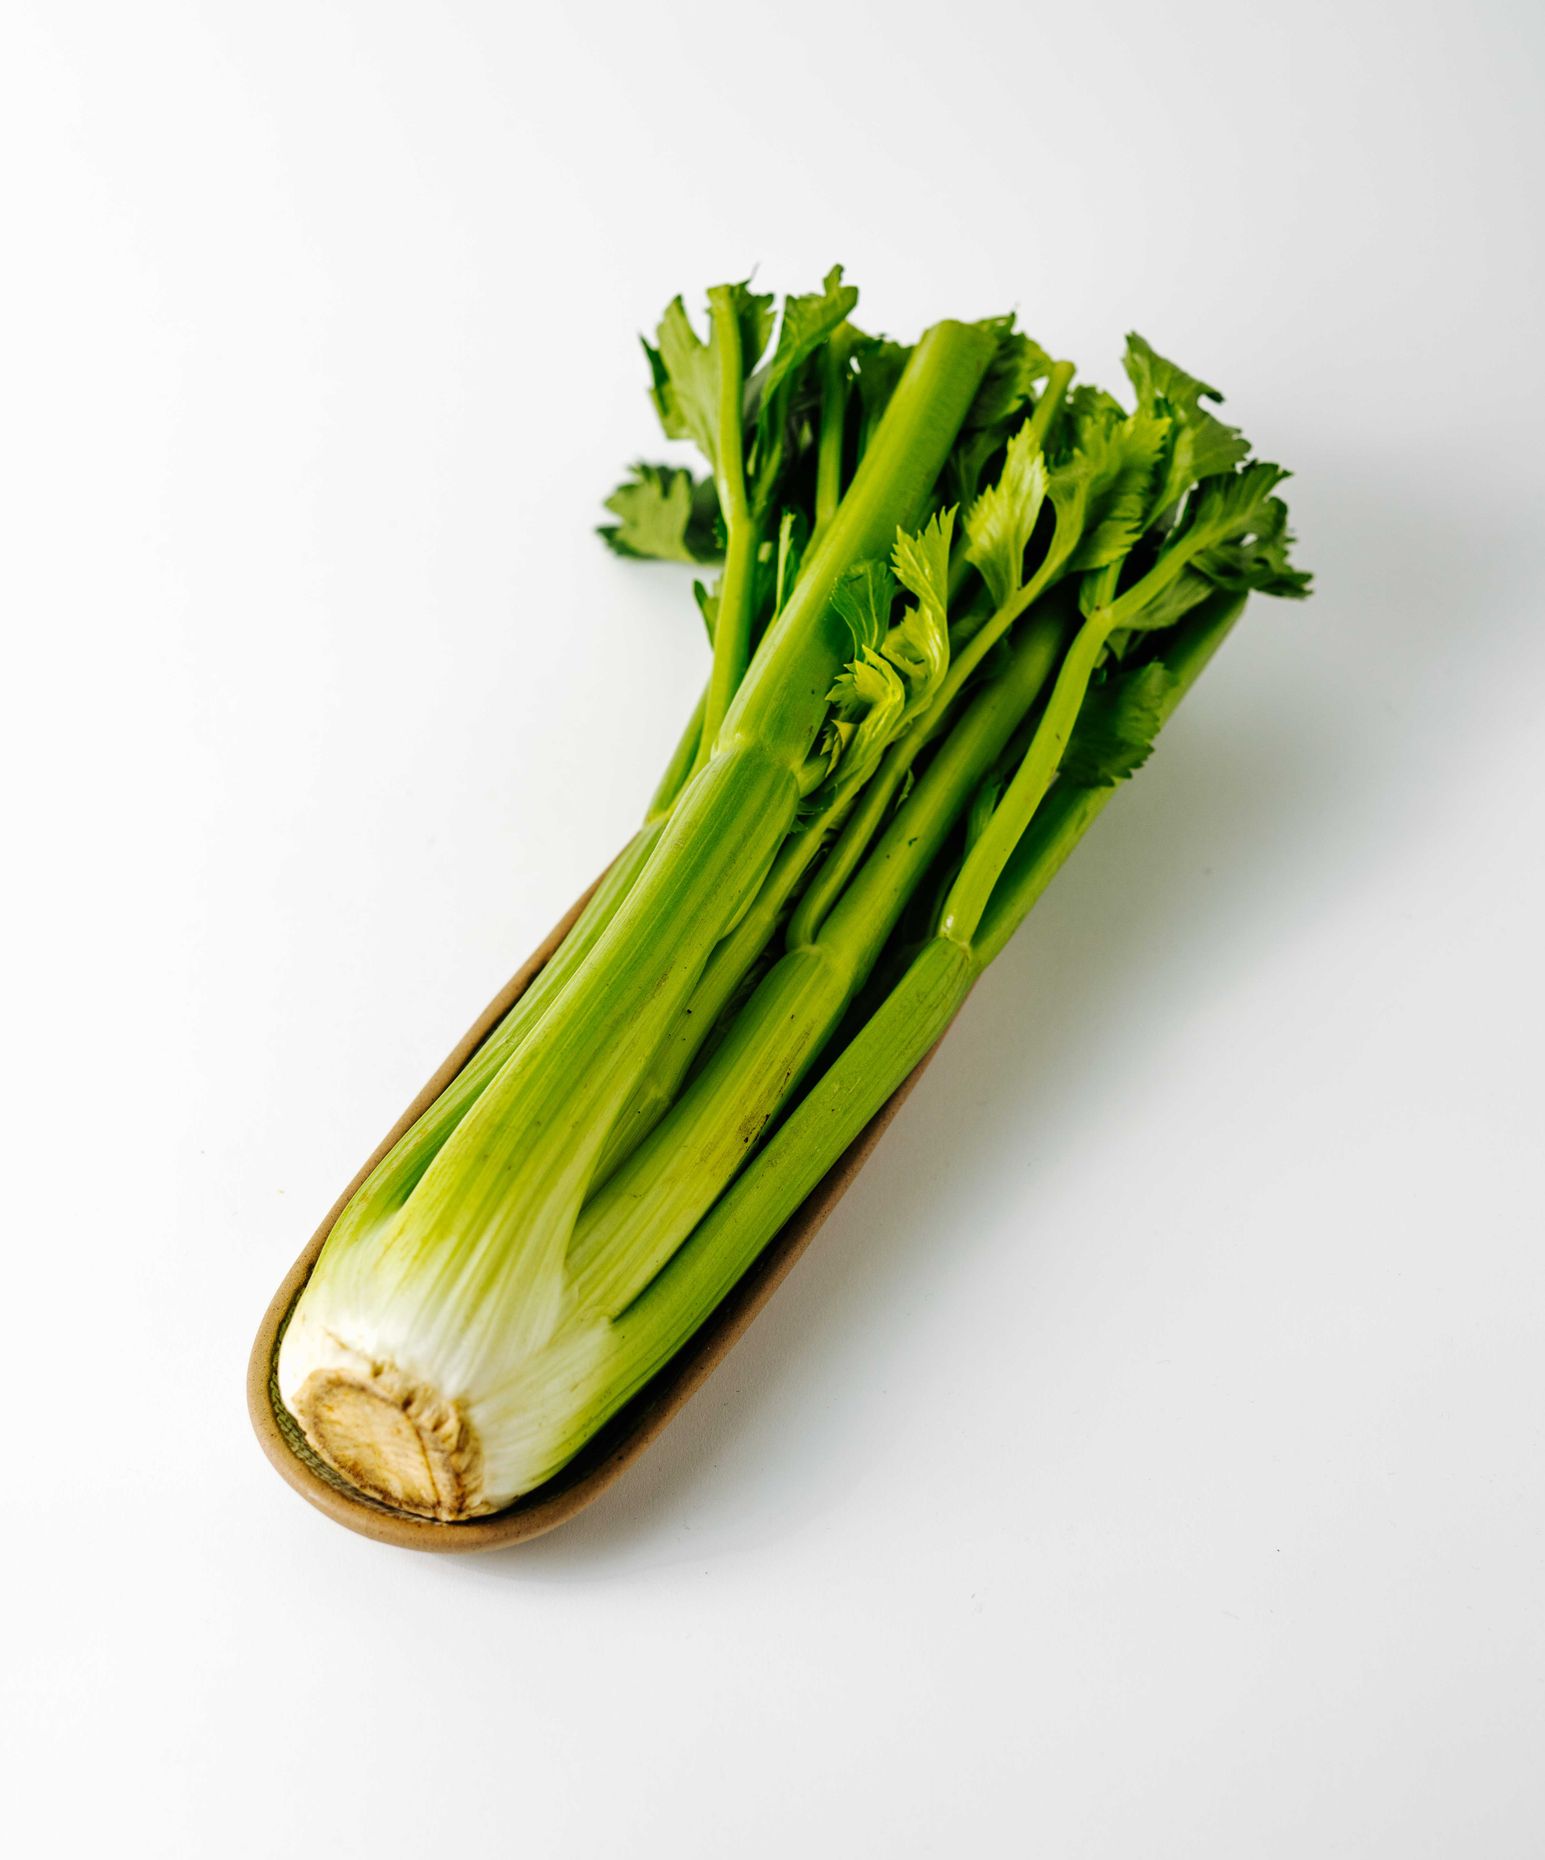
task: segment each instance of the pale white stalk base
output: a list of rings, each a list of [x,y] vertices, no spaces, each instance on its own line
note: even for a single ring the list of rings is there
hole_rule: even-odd
[[[401,1511],[449,1522],[494,1512],[547,1479],[569,1459],[593,1429],[591,1417],[607,1386],[613,1339],[610,1325],[591,1317],[560,1325],[544,1344],[524,1355],[494,1350],[493,1361],[462,1362],[454,1353],[417,1350],[395,1324],[383,1324],[328,1297],[337,1287],[319,1273],[298,1304],[279,1348],[279,1394],[318,1456],[361,1491]]]

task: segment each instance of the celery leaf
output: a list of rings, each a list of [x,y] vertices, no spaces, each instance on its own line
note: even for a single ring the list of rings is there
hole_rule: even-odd
[[[1176,683],[1175,675],[1162,663],[1150,661],[1139,669],[1111,677],[1090,690],[1081,708],[1060,765],[1060,778],[1086,789],[1111,786],[1131,776],[1147,759],[1166,714],[1167,701]]]
[[[1049,374],[1053,360],[1047,351],[1026,334],[1014,328],[1013,314],[983,321],[982,326],[995,334],[998,346],[964,423],[967,430],[1004,426],[1032,402],[1034,387]]]
[[[825,342],[851,314],[860,297],[857,288],[843,284],[843,268],[837,265],[829,271],[819,292],[786,297],[776,345],[760,382],[761,401],[764,406],[775,390]]]
[[[706,342],[696,332],[680,295],[671,301],[659,324],[655,344],[643,343],[651,366],[653,397],[666,437],[692,440],[710,463],[718,469],[720,344],[710,318],[710,336]],[[709,291],[710,306],[730,308],[739,337],[742,371],[748,374],[759,359],[771,332],[773,297],[751,292],[748,281],[714,287]]]
[[[1293,538],[1287,526],[1288,514],[1285,502],[1272,493],[1289,474],[1278,465],[1253,460],[1239,472],[1208,478],[1201,490],[1195,511],[1179,541],[1192,568],[1216,586],[1232,591],[1254,590],[1286,598],[1301,598],[1309,592],[1311,576],[1293,568],[1289,559]]]
[[[1123,560],[1143,533],[1154,479],[1172,426],[1169,418],[1139,411],[1090,440],[1101,449],[1087,527],[1069,566],[1076,570],[1098,570]]]
[[[1045,498],[1047,479],[1045,462],[1031,421],[1027,419],[1009,442],[999,479],[979,495],[966,516],[967,558],[978,568],[997,608],[1006,604],[1023,586],[1025,553]]]
[[[1226,425],[1201,403],[1209,400],[1221,404],[1222,393],[1159,354],[1136,331],[1128,335],[1124,367],[1143,411],[1170,416],[1174,423],[1169,454],[1155,492],[1150,514],[1157,516],[1172,508],[1193,486],[1216,475],[1233,471],[1248,455],[1249,445],[1238,429]]]
[[[703,563],[718,559],[721,549],[717,533],[718,505],[712,481],[695,479],[687,469],[640,463],[633,466],[630,478],[614,490],[603,506],[619,520],[597,531],[615,552],[622,556]]]
[[[889,618],[896,594],[896,582],[887,565],[870,559],[857,564],[844,575],[832,593],[832,604],[846,626],[856,653],[877,645],[889,629]]]
[[[952,509],[936,513],[922,530],[911,535],[899,530],[891,561],[897,579],[917,603],[889,633],[880,650],[907,678],[912,705],[929,702],[948,670],[949,650],[947,609],[950,551],[955,513]]]

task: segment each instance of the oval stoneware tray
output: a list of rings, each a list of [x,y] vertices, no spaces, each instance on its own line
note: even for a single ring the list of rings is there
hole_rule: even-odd
[[[285,1324],[335,1221],[369,1171],[458,1073],[559,945],[591,894],[586,892],[501,990],[358,1171],[293,1264],[265,1312],[248,1364],[248,1406],[260,1444],[275,1469],[301,1496],[341,1525],[378,1541],[424,1551],[469,1552],[515,1544],[544,1534],[577,1514],[620,1476],[698,1389],[770,1297],[850,1184],[933,1055],[917,1066],[766,1248],[736,1287],[675,1357],[564,1468],[538,1488],[497,1513],[467,1522],[441,1522],[401,1513],[356,1491],[314,1455],[276,1392],[275,1363]]]

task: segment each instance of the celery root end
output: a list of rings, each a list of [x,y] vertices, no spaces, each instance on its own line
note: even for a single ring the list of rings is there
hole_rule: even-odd
[[[388,1365],[370,1364],[366,1370],[332,1366],[311,1371],[290,1404],[312,1448],[353,1486],[392,1508],[443,1521],[458,1521],[495,1508],[483,1498],[481,1454],[477,1437],[461,1406],[406,1378]]]

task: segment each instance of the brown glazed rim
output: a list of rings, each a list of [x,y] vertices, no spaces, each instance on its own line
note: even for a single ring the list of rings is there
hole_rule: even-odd
[[[643,1452],[712,1372],[776,1289],[851,1183],[932,1057],[931,1052],[897,1089],[689,1343],[553,1479],[496,1514],[459,1524],[418,1518],[379,1504],[350,1487],[313,1454],[276,1393],[275,1366],[282,1331],[333,1224],[363,1179],[412,1123],[449,1084],[556,949],[595,888],[583,894],[481,1014],[343,1191],[286,1275],[264,1314],[251,1352],[247,1380],[249,1412],[261,1447],[282,1478],[313,1506],[347,1528],[381,1542],[423,1551],[470,1552],[517,1544],[549,1532],[589,1505]]]

